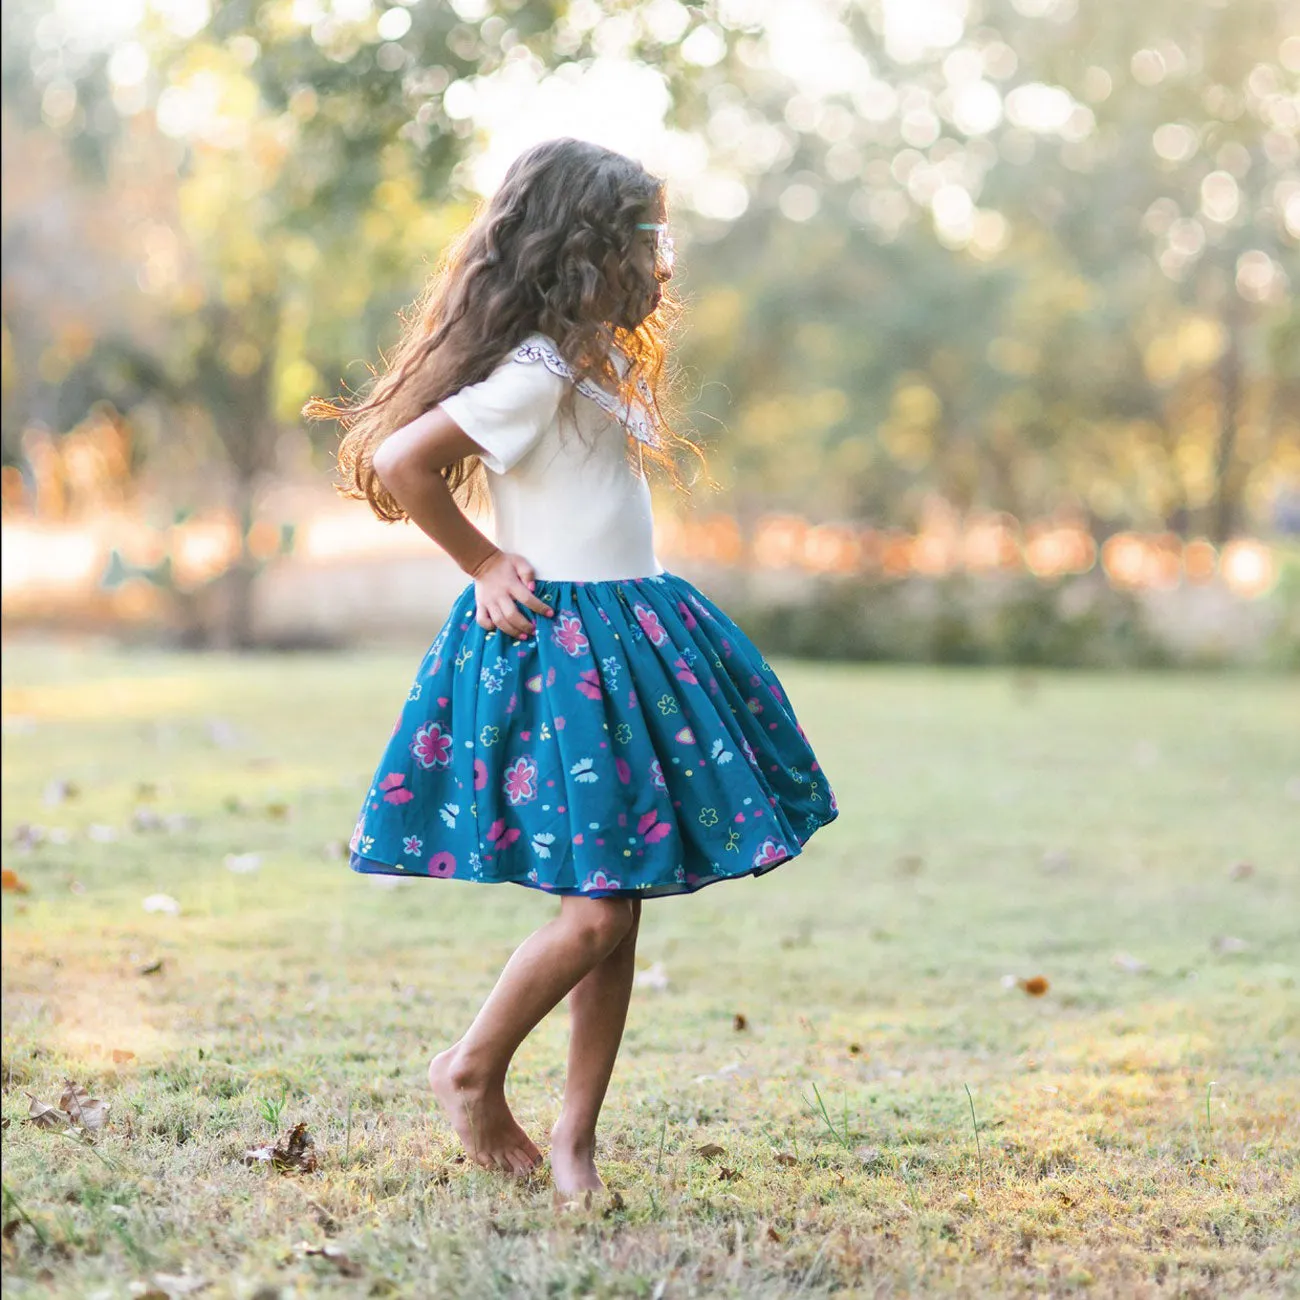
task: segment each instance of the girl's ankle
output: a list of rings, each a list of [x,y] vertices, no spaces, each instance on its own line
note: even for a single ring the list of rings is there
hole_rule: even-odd
[[[474,1052],[458,1042],[444,1053],[446,1077],[458,1089],[481,1089],[489,1086],[494,1082],[503,1083],[501,1072]]]
[[[586,1157],[594,1157],[596,1142],[594,1130],[571,1125],[562,1114],[551,1130],[552,1144]]]

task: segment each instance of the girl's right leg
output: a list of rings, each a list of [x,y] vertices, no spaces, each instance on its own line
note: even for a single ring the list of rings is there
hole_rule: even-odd
[[[468,1153],[482,1166],[524,1174],[538,1164],[541,1154],[514,1119],[505,1101],[504,1084],[508,1064],[522,1040],[565,995],[624,940],[635,920],[632,899],[591,899],[566,895],[561,901],[560,914],[524,941],[507,962],[493,990],[465,1035],[455,1045],[434,1057],[429,1068],[429,1082]]]

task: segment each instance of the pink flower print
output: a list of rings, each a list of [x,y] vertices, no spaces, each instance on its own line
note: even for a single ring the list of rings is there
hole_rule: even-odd
[[[674,664],[677,678],[682,681],[689,684],[698,685],[698,678],[693,674],[683,658],[679,657]]]
[[[538,767],[530,758],[525,756],[518,759],[505,770],[503,788],[509,802],[513,807],[535,799],[538,792]]]
[[[663,645],[668,639],[668,634],[662,625],[656,612],[638,603],[634,607],[634,613],[641,628],[653,645],[658,646]]]
[[[492,823],[486,838],[499,850],[507,848],[520,838],[521,832],[516,828],[506,829],[504,819],[498,819]]]
[[[594,668],[580,671],[580,679],[576,684],[576,689],[588,699],[599,699],[602,693],[598,671]]]
[[[668,823],[659,821],[657,811],[651,810],[640,817],[637,827],[638,834],[642,835],[648,844],[654,844],[667,837],[671,832],[671,827]]]
[[[755,715],[760,715],[763,711],[763,706],[760,700],[756,697],[752,697],[746,702],[750,712]]]
[[[631,779],[631,770],[630,766],[624,758],[616,758],[615,765],[617,775],[620,782],[624,784],[629,784]]]
[[[584,892],[595,890],[603,891],[621,889],[621,884],[619,880],[607,876],[603,870],[597,870],[588,876],[582,887]]]
[[[732,654],[732,649],[729,639],[723,638],[721,642],[724,654],[725,657],[730,658]]]
[[[418,763],[425,769],[447,767],[450,762],[452,743],[451,733],[443,727],[441,723],[436,721],[421,726],[415,733],[410,745],[410,751]]]
[[[444,878],[453,876],[456,869],[456,859],[451,853],[443,851],[435,854],[428,860],[428,869],[430,876]]]
[[[779,686],[773,684],[769,685],[769,689],[774,698],[779,702],[784,703],[784,696],[782,691]]]
[[[655,788],[662,790],[666,790],[666,783],[663,771],[659,760],[656,759],[651,762],[649,770],[652,779],[652,783]]]
[[[789,855],[785,846],[779,844],[774,840],[769,838],[763,841],[755,855],[752,864],[755,868],[773,865],[787,859]]]
[[[698,622],[684,601],[678,603],[677,608],[682,617],[685,627],[689,630],[696,628],[698,626]]]
[[[475,790],[481,790],[486,787],[488,779],[488,770],[486,765],[482,759],[475,758],[473,766],[474,774],[474,786]]]
[[[829,804],[830,810],[834,813],[838,812],[838,803],[833,790],[829,790]]]
[[[583,630],[580,618],[576,614],[560,613],[553,634],[553,641],[570,656],[576,657],[588,650],[589,642]]]
[[[403,850],[406,855],[418,855],[421,851],[423,847],[423,841],[417,836],[409,836],[404,838],[403,843]]]

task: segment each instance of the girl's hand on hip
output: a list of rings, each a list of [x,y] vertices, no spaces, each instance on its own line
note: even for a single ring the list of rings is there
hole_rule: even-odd
[[[519,608],[520,603],[536,613],[551,617],[554,611],[533,594],[534,570],[523,556],[496,550],[471,573],[475,586],[477,624],[486,630],[498,629],[521,640],[533,634],[534,625]]]

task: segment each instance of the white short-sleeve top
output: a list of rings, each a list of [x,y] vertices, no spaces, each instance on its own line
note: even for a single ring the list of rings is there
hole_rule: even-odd
[[[579,381],[572,416],[561,409],[561,400],[575,378],[551,339],[535,334],[514,350],[486,379],[445,398],[440,407],[480,447],[495,518],[496,543],[503,549],[526,557],[539,579],[562,581],[609,581],[664,572],[654,553],[651,501],[647,481],[627,455],[627,434],[648,442],[653,435],[643,409],[623,403],[591,381]]]

